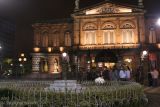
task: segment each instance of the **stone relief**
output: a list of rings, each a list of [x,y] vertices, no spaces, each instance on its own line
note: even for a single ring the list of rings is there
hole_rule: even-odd
[[[103,14],[108,13],[119,13],[120,11],[120,10],[114,7],[103,7],[97,10],[98,13],[103,13],[101,14],[105,13]]]

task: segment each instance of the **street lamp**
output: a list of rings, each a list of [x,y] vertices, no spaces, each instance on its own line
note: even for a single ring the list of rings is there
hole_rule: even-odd
[[[19,63],[20,61],[20,65],[18,66],[22,67],[22,73],[24,73],[24,62],[28,61],[27,60],[27,58],[26,58],[24,53],[21,53],[19,58],[18,59]]]
[[[142,51],[141,59],[143,62],[144,59],[144,57],[145,59],[147,55],[148,57],[148,51],[144,50],[145,51]]]
[[[66,80],[68,78],[66,77],[67,75],[69,63],[69,57],[67,53],[65,52],[63,52],[62,55],[62,67],[63,71],[62,69],[63,79]]]
[[[63,54],[62,52],[62,55],[65,59],[67,55],[67,54],[65,51]]]

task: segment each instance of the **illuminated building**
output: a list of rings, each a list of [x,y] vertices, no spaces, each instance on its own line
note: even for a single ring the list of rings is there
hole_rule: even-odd
[[[78,62],[80,67],[85,69],[89,69],[92,67],[102,67],[104,66],[109,67],[113,67],[117,62],[125,63],[129,66],[134,70],[140,65],[141,61],[141,52],[145,49],[150,49],[147,47],[151,44],[149,43],[154,44],[156,50],[160,47],[158,43],[160,39],[157,39],[156,33],[153,31],[157,30],[151,27],[153,26],[148,25],[148,19],[145,18],[145,9],[144,11],[142,0],[139,0],[138,6],[118,4],[114,3],[110,1],[106,1],[93,6],[82,9],[77,10],[72,14],[70,19],[55,20],[51,21],[41,22],[33,24],[34,32],[34,47],[35,51],[32,54],[32,62],[33,60],[32,68],[33,72],[40,72],[57,73],[61,72],[61,53],[60,49],[69,53],[70,59],[71,62],[76,63]],[[45,66],[48,66],[47,72],[45,69]]]

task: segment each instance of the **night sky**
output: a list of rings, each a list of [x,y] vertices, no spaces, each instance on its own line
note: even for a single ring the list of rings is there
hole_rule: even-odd
[[[74,4],[75,0],[0,0],[0,16],[5,17],[14,21],[15,21],[16,27],[15,49],[15,51],[16,55],[19,52],[26,52],[28,53],[32,51],[33,33],[31,25],[37,20],[50,20],[54,19],[65,18],[70,17],[70,14],[73,13],[74,8]],[[145,0],[145,7],[149,14],[150,13],[160,14],[160,0]],[[104,1],[105,0],[81,0],[80,3],[80,7],[83,7],[90,6],[97,3]],[[137,0],[111,0],[114,1],[124,3],[133,4],[137,4]]]

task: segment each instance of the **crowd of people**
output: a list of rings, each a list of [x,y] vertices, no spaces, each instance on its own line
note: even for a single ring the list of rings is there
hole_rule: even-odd
[[[131,79],[131,71],[129,67],[128,66],[124,66],[120,67],[120,69],[115,66],[112,68],[103,67],[105,68],[99,68],[98,70],[92,69],[87,71],[86,74],[82,75],[83,78],[81,79],[86,80],[86,79],[89,80],[93,80],[98,77],[102,77],[106,80],[110,80],[115,81],[119,80],[123,81],[127,81]]]
[[[87,72],[83,71],[83,73],[81,75],[81,80],[84,81],[82,80],[87,80],[91,81],[97,79],[95,78],[101,77],[105,79],[105,80],[118,81],[135,81],[141,84],[144,84],[145,81],[143,80],[146,80],[144,72],[142,67],[139,66],[137,70],[133,73],[131,69],[127,66],[123,66],[119,67],[114,66],[113,68],[109,68],[105,67],[96,69],[97,68],[88,69]],[[148,74],[148,85],[151,86],[155,87],[158,86],[158,82],[159,72],[155,68],[151,70]]]

